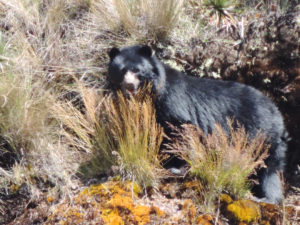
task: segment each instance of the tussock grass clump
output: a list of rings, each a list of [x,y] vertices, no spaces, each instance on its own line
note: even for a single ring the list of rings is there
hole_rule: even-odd
[[[61,103],[55,107],[55,111],[65,127],[65,135],[73,145],[88,152],[89,159],[82,167],[81,171],[85,177],[94,176],[109,171],[112,166],[117,166],[124,178],[128,178],[145,186],[157,184],[162,170],[158,158],[158,151],[162,140],[163,130],[156,122],[154,107],[150,95],[142,94],[144,91],[139,96],[127,98],[120,92],[113,96],[105,96],[96,93],[89,89],[79,85],[79,88],[85,108],[83,113],[70,102]]]
[[[1,122],[0,129],[3,138],[11,148],[19,157],[23,154],[27,153],[29,149],[33,147],[32,139],[37,135],[42,134],[43,130],[45,127],[45,123],[48,117],[47,104],[50,101],[47,101],[47,94],[39,92],[38,90],[34,90],[30,79],[21,80],[17,77],[10,73],[3,74],[0,78],[0,94],[1,98],[0,103],[0,118]]]
[[[118,141],[118,151],[121,161],[121,166],[129,177],[144,185],[156,185],[161,174],[162,170],[158,157],[158,153],[161,142],[162,142],[163,132],[162,128],[156,122],[155,110],[152,101],[151,94],[145,94],[150,91],[148,87],[140,92],[140,96],[131,97],[128,101],[121,92],[117,92],[117,99],[106,102],[106,108],[110,110],[110,126],[113,137]]]
[[[164,0],[158,1],[142,1],[140,2],[143,14],[144,13],[146,13],[148,20],[146,26],[149,30],[148,32],[152,34],[156,39],[161,38],[167,38],[170,33],[176,26],[178,22],[180,14],[181,7],[183,6],[184,1],[180,0]]]
[[[22,74],[6,72],[1,74],[0,81],[0,174],[0,191],[7,190],[8,194],[12,189],[9,187],[19,187],[23,184],[27,184],[30,193],[38,195],[39,191],[38,186],[47,183],[52,184],[46,187],[54,186],[67,190],[71,185],[75,185],[76,182],[71,178],[75,173],[77,166],[71,151],[65,151],[66,147],[60,140],[60,128],[51,113],[51,107],[53,106],[55,98],[49,92],[42,89],[42,84],[34,79],[32,74]]]
[[[1,53],[0,62],[0,142],[0,191],[7,190],[14,186],[27,185],[30,193],[34,193],[38,195],[41,191],[39,187],[48,188],[55,186],[60,190],[64,189],[69,192],[68,188],[77,184],[72,177],[78,167],[73,151],[67,151],[67,145],[61,140],[61,128],[52,114],[52,108],[59,94],[48,88],[47,79],[48,72],[46,63],[50,64],[61,59],[60,54],[53,54],[61,50],[58,45],[59,28],[64,20],[50,21],[50,15],[45,17],[46,10],[52,7],[45,2],[33,0],[23,1],[18,0],[8,1],[0,1],[0,9],[2,13],[0,19],[1,38],[0,49]],[[51,6],[59,2],[55,1]],[[55,37],[55,45],[53,37]]]
[[[53,108],[53,112],[55,116],[60,122],[63,128],[63,134],[70,146],[80,150],[82,153],[81,163],[82,163],[93,156],[96,157],[84,167],[85,176],[93,176],[97,174],[100,174],[108,170],[114,163],[114,158],[111,152],[116,149],[116,145],[112,137],[108,133],[105,121],[101,122],[100,119],[100,108],[106,100],[101,93],[97,93],[94,89],[85,87],[78,82],[78,86],[77,90],[80,94],[83,105],[81,106],[76,105],[73,100],[69,101],[58,101]]]
[[[255,170],[265,165],[264,160],[268,155],[268,149],[265,143],[265,136],[259,133],[255,138],[250,139],[244,128],[240,126],[233,128],[233,122],[228,121],[228,133],[220,125],[216,125],[214,131],[210,134],[206,136],[202,130],[191,125],[183,125],[182,129],[174,128],[179,134],[179,139],[171,146],[177,154],[189,163],[190,167],[190,172],[197,177],[203,182],[203,198],[205,209],[213,209],[215,201],[222,192],[227,192],[237,198],[243,197],[249,190],[250,186],[249,175],[255,174]]]
[[[92,10],[99,20],[104,22],[112,28],[110,29],[117,30],[121,28],[128,34],[134,37],[161,40],[166,39],[170,33],[175,27],[177,24],[184,1],[182,0],[156,0],[152,1],[142,0],[143,1],[135,0],[111,0],[109,1],[92,1]]]

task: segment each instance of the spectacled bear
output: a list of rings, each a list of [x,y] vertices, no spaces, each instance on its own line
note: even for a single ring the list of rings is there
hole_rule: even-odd
[[[133,94],[137,93],[138,89],[146,83],[152,83],[153,91],[156,96],[155,101],[157,120],[164,128],[168,127],[167,122],[177,126],[186,123],[195,125],[199,127],[207,134],[212,131],[216,123],[220,124],[225,128],[227,125],[227,118],[233,118],[243,125],[250,137],[254,137],[260,130],[267,135],[270,146],[269,155],[266,161],[267,168],[261,169],[258,174],[259,184],[253,193],[264,201],[275,203],[281,203],[283,196],[280,179],[278,173],[284,170],[285,155],[287,146],[286,140],[287,135],[282,116],[276,106],[265,96],[260,92],[252,87],[235,82],[207,79],[189,76],[178,71],[160,62],[150,47],[139,45],[119,49],[113,47],[109,53],[110,59],[107,80],[111,88],[116,90],[120,89],[127,94]]]

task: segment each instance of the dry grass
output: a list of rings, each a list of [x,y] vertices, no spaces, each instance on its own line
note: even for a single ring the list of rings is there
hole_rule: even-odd
[[[24,183],[31,187],[30,191],[38,196],[40,192],[37,187],[36,179],[41,181],[48,182],[68,192],[69,187],[77,184],[71,178],[75,173],[78,167],[74,158],[73,152],[66,151],[66,144],[60,141],[61,136],[59,132],[60,128],[51,113],[51,108],[54,103],[54,97],[48,92],[42,89],[43,86],[39,83],[32,80],[32,76],[28,74],[23,78],[23,74],[15,74],[7,73],[1,75],[0,95],[1,95],[0,121],[1,144],[3,144],[0,152],[8,157],[4,159],[4,165],[6,160],[12,161],[0,171],[0,188],[9,189],[13,186],[20,186]]]
[[[256,169],[264,166],[264,160],[268,154],[268,148],[264,143],[265,139],[264,135],[259,134],[254,138],[250,140],[244,128],[239,126],[236,130],[233,127],[232,122],[228,121],[229,137],[224,129],[220,125],[216,125],[212,134],[205,136],[202,130],[191,125],[183,125],[182,129],[174,128],[177,133],[179,133],[178,140],[171,145],[172,152],[178,155],[189,163],[190,167],[190,172],[197,177],[203,182],[203,205],[206,211],[213,211],[216,200],[222,192],[227,192],[236,198],[241,198],[249,191],[250,185],[249,176],[255,173]]]
[[[62,93],[58,90],[70,88],[65,84],[74,73],[79,76],[78,72],[81,65],[69,66],[77,63],[71,59],[76,58],[72,55],[74,51],[82,55],[77,42],[73,40],[72,45],[68,46],[62,34],[71,35],[71,31],[64,28],[69,11],[75,2],[53,1],[47,2],[34,0],[22,1],[15,0],[11,1],[0,1],[0,9],[1,13],[0,22],[1,27],[0,90],[1,100],[0,116],[1,120],[0,124],[1,144],[5,144],[1,149],[1,154],[12,152],[9,157],[13,164],[0,170],[0,190],[9,189],[13,185],[28,184],[31,188],[32,193],[39,195],[39,184],[35,180],[39,180],[52,183],[58,189],[64,190],[62,196],[70,192],[70,187],[76,186],[77,182],[73,178],[79,166],[77,151],[71,150],[64,140],[61,126],[54,117],[52,107]],[[76,44],[76,48],[66,54],[66,47],[72,48]],[[88,64],[84,61],[84,67],[88,69]],[[74,27],[79,26],[71,23]]]
[[[119,171],[124,177],[137,182],[144,186],[157,185],[159,181],[160,173],[162,170],[158,157],[158,152],[162,137],[162,129],[156,122],[155,112],[150,95],[140,95],[145,97],[140,97],[127,99],[119,92],[115,98],[111,96],[103,97],[103,95],[83,86],[79,85],[80,92],[84,105],[84,113],[78,109],[70,102],[60,103],[55,106],[54,109],[65,129],[65,136],[71,145],[83,150],[88,151],[89,159],[81,169],[85,177],[92,177],[106,172],[110,170],[112,166],[117,166]]]
[[[148,88],[138,94],[141,94],[135,98],[131,98],[128,100],[119,92],[115,103],[112,99],[105,104],[106,110],[110,109],[110,115],[108,115],[110,121],[109,125],[110,131],[115,139],[118,143],[118,152],[120,159],[121,170],[124,170],[129,179],[136,181],[144,186],[150,186],[148,185],[156,186],[158,183],[161,176],[162,169],[158,157],[158,152],[162,141],[163,131],[161,127],[157,124],[154,107],[150,93]]]
[[[178,23],[181,11],[184,1],[180,0],[160,0],[150,1],[144,0],[140,1],[136,0],[111,0],[109,1],[92,1],[92,9],[98,20],[107,25],[112,29],[117,31],[123,30],[134,39],[141,40],[163,40],[167,39]]]
[[[105,99],[101,93],[97,93],[94,89],[84,87],[80,82],[78,86],[78,91],[82,97],[83,107],[76,106],[73,101],[58,101],[53,108],[53,113],[62,125],[63,130],[63,134],[70,146],[81,151],[82,153],[81,163],[94,156],[96,156],[96,162],[92,165],[88,165],[87,171],[84,172],[86,176],[90,177],[104,172],[110,169],[114,162],[115,161],[112,154],[116,147],[113,139],[108,135],[105,122],[100,121],[100,106],[102,106]]]
[[[156,149],[154,137],[160,133],[159,128],[149,128],[149,133],[141,133],[136,146],[132,142],[126,146],[126,140],[122,139],[122,144],[118,145],[116,136],[109,140],[105,129],[99,121],[99,111],[98,106],[104,99],[92,90],[77,86],[74,81],[78,79],[90,87],[94,86],[101,87],[103,82],[102,72],[106,70],[107,62],[106,52],[111,46],[134,42],[137,29],[142,24],[146,26],[157,23],[151,22],[151,17],[147,18],[147,25],[143,17],[142,5],[138,4],[139,10],[131,8],[137,1],[123,1],[116,10],[117,1],[71,0],[67,1],[59,0],[50,1],[36,0],[14,0],[10,1],[0,0],[0,28],[1,32],[0,41],[0,71],[1,75],[0,96],[1,140],[8,145],[1,148],[2,152],[12,151],[17,159],[13,165],[1,170],[1,187],[9,188],[12,183],[30,182],[32,176],[47,179],[61,189],[67,190],[72,185],[77,183],[74,175],[77,171],[81,163],[94,154],[99,158],[105,160],[95,160],[91,170],[96,167],[108,169],[116,160],[116,156],[111,153],[123,149],[118,154],[126,159],[125,148],[132,146],[131,151],[139,150],[144,151],[149,143],[149,152]],[[139,181],[149,183],[146,179],[153,179],[154,175],[145,176],[153,172],[148,164],[144,167],[139,166],[142,161],[137,160],[131,165],[129,161],[135,155],[131,152],[131,156],[122,163],[126,174]],[[169,15],[163,15],[162,9],[160,18],[165,21],[161,28],[167,31],[173,29],[179,9],[175,4],[183,1],[172,1],[167,11]],[[82,95],[83,104],[88,113],[83,113],[70,102],[60,101],[76,92]],[[153,109],[147,109],[144,102],[143,111],[133,115],[140,116],[144,113],[153,113]],[[144,121],[144,125],[139,124],[136,126],[147,126],[155,120],[148,114],[148,121]],[[119,35],[122,29],[128,31],[129,36]],[[130,31],[130,17],[135,30]],[[152,7],[162,4],[158,1]],[[134,134],[121,134],[129,137]],[[128,168],[137,171],[137,175]],[[73,132],[66,132],[66,127]],[[145,37],[148,31],[143,30]],[[32,181],[32,188],[36,190]]]

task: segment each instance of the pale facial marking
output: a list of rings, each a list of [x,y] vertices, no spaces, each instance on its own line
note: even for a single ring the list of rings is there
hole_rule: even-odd
[[[125,73],[124,78],[122,82],[122,89],[124,93],[127,93],[136,94],[139,86],[140,84],[140,80],[138,78],[137,74],[136,74],[131,71],[129,71]]]

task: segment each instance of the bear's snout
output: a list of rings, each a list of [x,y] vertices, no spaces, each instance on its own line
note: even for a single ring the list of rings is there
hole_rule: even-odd
[[[140,81],[137,74],[131,71],[129,71],[125,73],[124,78],[122,84],[122,88],[125,93],[137,94],[136,93],[138,88],[140,84]]]

